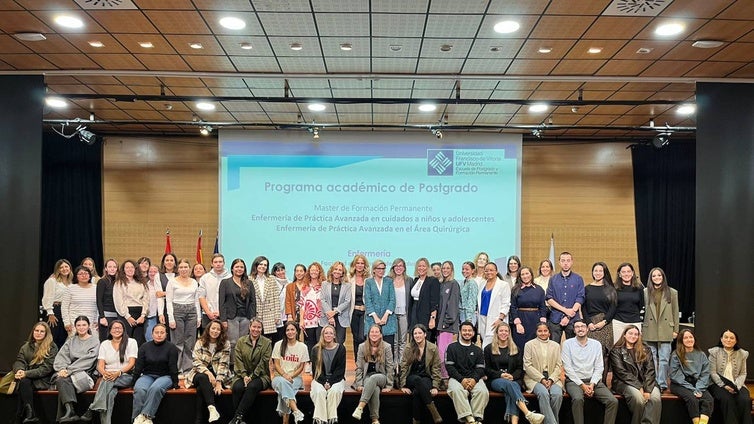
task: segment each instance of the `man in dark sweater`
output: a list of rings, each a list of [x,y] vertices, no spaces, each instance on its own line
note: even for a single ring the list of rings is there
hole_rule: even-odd
[[[489,392],[484,382],[480,381],[484,375],[484,358],[482,349],[472,343],[475,336],[475,330],[472,322],[466,321],[461,324],[459,341],[449,345],[446,352],[445,365],[450,378],[447,393],[451,397],[459,420],[468,423],[482,422],[484,412],[489,400]]]

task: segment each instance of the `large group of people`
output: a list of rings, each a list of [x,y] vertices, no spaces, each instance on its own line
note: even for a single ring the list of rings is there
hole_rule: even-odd
[[[318,424],[338,422],[338,406],[346,388],[346,330],[351,329],[356,366],[352,387],[361,394],[352,418],[360,420],[367,408],[372,424],[380,424],[380,393],[397,388],[413,397],[412,420],[419,424],[426,409],[436,424],[443,420],[433,400],[439,390],[447,390],[459,422],[482,422],[490,391],[505,393],[505,422],[518,423],[521,416],[531,423],[557,424],[564,391],[571,397],[573,422],[584,423],[584,399],[594,398],[604,405],[604,423],[614,423],[618,407],[614,392],[623,395],[635,423],[660,423],[661,393],[668,389],[684,401],[694,424],[706,424],[717,399],[726,423],[751,423],[751,399],[745,384],[747,351],[740,348],[737,334],[728,328],[707,355],[698,348],[692,331],[679,327],[678,297],[661,268],[652,268],[645,288],[630,262],[617,267],[615,282],[605,262],[593,264],[590,284],[572,270],[573,256],[565,251],[558,256],[559,273],[550,260],[541,261],[536,271],[510,255],[504,275],[486,252],[480,252],[474,259],[461,264],[462,282],[457,281],[453,261],[432,263],[424,257],[417,260],[411,277],[402,258],[388,263],[358,255],[349,264],[335,261],[326,272],[320,263],[296,264],[290,283],[284,266],[259,255],[248,270],[243,259],[234,259],[227,270],[222,254],[213,254],[210,270],[167,252],[154,266],[148,257],[121,262],[106,260],[101,277],[90,257],[74,268],[68,260],[60,259],[45,284],[42,304],[48,318],[34,325],[28,340],[21,348],[12,370],[23,423],[36,423],[32,391],[54,387],[59,391],[57,422],[88,422],[98,415],[102,424],[109,424],[117,389],[134,386],[132,421],[136,424],[151,424],[164,393],[170,389],[196,387],[196,423],[217,421],[221,416],[214,398],[230,388],[234,411],[227,411],[231,424],[245,423],[260,391],[271,387],[278,395],[277,411],[285,424],[305,419],[295,400],[305,373],[311,373],[312,420]],[[76,394],[92,389],[101,377],[93,403],[80,418],[75,413]],[[536,394],[539,413],[530,408],[523,392]],[[607,387],[608,368],[612,373],[612,388]]]

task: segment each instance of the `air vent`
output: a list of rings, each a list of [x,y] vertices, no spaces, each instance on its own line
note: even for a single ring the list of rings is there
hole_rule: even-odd
[[[603,13],[604,16],[657,16],[674,0],[614,0]]]
[[[82,9],[93,10],[120,10],[137,9],[137,7],[132,0],[74,0]]]

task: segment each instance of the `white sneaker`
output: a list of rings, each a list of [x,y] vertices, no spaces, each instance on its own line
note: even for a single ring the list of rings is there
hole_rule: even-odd
[[[140,414],[134,419],[133,424],[143,424],[144,422],[144,415]]]
[[[220,414],[219,413],[214,405],[209,405],[208,407],[209,413],[209,415],[208,422],[212,422],[216,421],[220,418]]]
[[[356,419],[356,420],[360,420],[362,417],[363,409],[359,407],[357,407],[354,411],[352,415],[352,417]]]
[[[143,424],[153,424],[153,423],[152,419],[147,417],[148,416],[142,416],[144,417],[142,423]]]
[[[531,411],[524,417],[532,424],[539,424],[543,423],[545,416],[542,414]]]
[[[293,417],[295,422],[298,423],[303,421],[305,417],[303,413],[301,410],[297,410],[292,412]]]

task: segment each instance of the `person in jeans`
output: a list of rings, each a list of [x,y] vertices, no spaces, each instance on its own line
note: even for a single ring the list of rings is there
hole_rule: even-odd
[[[624,330],[621,336],[609,354],[609,362],[613,372],[612,387],[615,392],[623,395],[632,414],[632,424],[651,423],[660,423],[662,405],[660,392],[657,386],[653,361],[650,350],[642,341],[638,327],[629,324]]]
[[[157,324],[153,330],[152,336],[153,340],[140,345],[134,370],[133,377],[136,381],[134,385],[132,416],[133,424],[152,424],[152,420],[156,414],[162,399],[167,390],[173,388],[178,388],[178,365],[179,351],[177,347],[167,340],[167,327],[163,324]]]
[[[304,370],[305,364],[309,362],[309,353],[306,345],[298,340],[299,332],[297,324],[293,321],[288,321],[285,325],[285,338],[274,345],[272,352],[273,365],[276,375],[272,380],[272,387],[278,395],[277,413],[282,416],[283,424],[288,424],[291,413],[296,423],[303,421],[304,415],[297,405],[296,392],[303,387],[302,374]]]
[[[549,325],[541,322],[536,327],[536,338],[526,343],[524,349],[523,362],[525,374],[523,379],[527,390],[537,396],[540,410],[545,417],[544,424],[557,424],[563,397],[563,389],[560,377],[562,370],[561,350],[560,344],[550,339]]]

